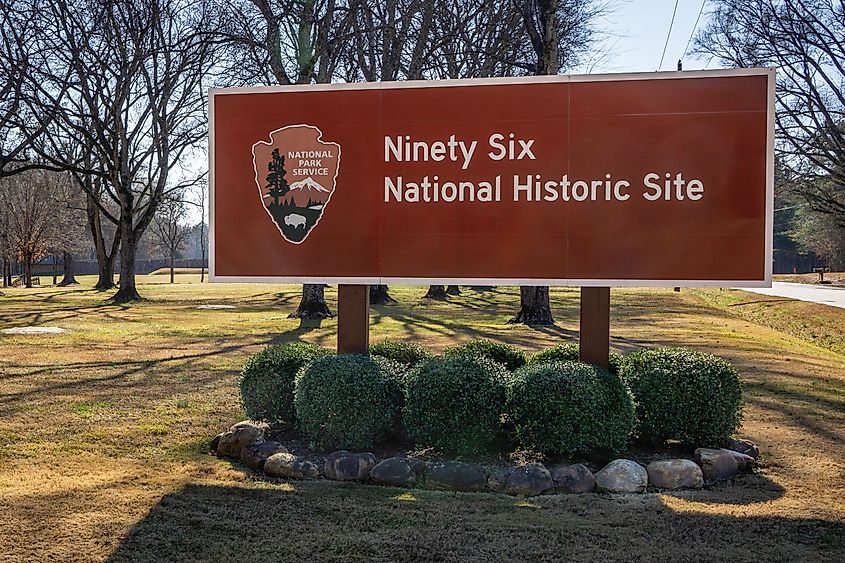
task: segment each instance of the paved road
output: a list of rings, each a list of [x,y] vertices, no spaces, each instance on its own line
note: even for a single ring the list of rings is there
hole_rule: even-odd
[[[777,282],[773,282],[772,288],[742,288],[743,290],[764,295],[784,297],[827,305],[841,308],[845,308],[845,288],[839,287],[828,287],[797,283]]]

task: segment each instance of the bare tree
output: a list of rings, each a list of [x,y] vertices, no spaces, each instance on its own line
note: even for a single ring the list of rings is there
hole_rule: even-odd
[[[328,83],[335,77],[342,54],[349,40],[352,21],[362,2],[357,0],[231,0],[226,19],[230,22],[225,31],[228,47],[229,74],[233,80],[245,84],[290,84]],[[302,290],[302,298],[297,309],[290,316],[296,318],[326,318],[334,315],[325,301],[324,284],[304,284]]]
[[[206,270],[205,265],[207,258],[208,244],[206,224],[206,199],[208,196],[208,182],[204,180],[196,184],[193,194],[195,198],[190,203],[199,209],[200,220],[198,225],[199,229],[199,242],[201,254],[201,276],[200,283],[204,283]]]
[[[63,286],[76,285],[74,255],[91,247],[86,230],[86,217],[85,194],[76,187],[68,174],[60,174],[53,193],[55,201],[54,226],[54,235],[51,242],[50,251],[54,256],[54,265],[56,256],[62,255],[63,275],[62,280],[56,285]]]
[[[362,2],[363,8],[352,12],[348,47],[341,55],[341,76],[346,82],[375,81],[416,80],[423,79],[433,53],[433,40],[435,36],[435,26],[434,15],[437,7],[443,3],[423,0],[390,0],[384,1]],[[396,301],[389,293],[389,286],[382,284],[369,286],[370,304],[388,304]]]
[[[807,201],[812,208],[845,226],[845,5],[840,1],[818,0],[716,0],[716,5],[708,24],[696,39],[699,51],[714,56],[727,66],[740,67],[768,66],[777,68],[776,104],[777,154],[779,164],[784,167],[794,191]]]
[[[67,180],[62,175],[42,170],[30,170],[0,180],[0,201],[3,207],[2,218],[5,241],[11,251],[24,267],[24,286],[30,289],[33,285],[33,265],[56,249],[68,247],[67,230],[63,227],[74,220],[69,215],[69,208],[64,199]]]
[[[29,129],[44,128],[44,143],[33,145],[50,167],[70,171],[99,216],[116,225],[120,247],[120,287],[113,299],[118,302],[140,299],[135,283],[135,257],[138,240],[153,219],[157,207],[169,192],[179,190],[197,181],[179,167],[182,160],[206,135],[204,82],[213,63],[212,45],[207,32],[213,17],[204,2],[155,0],[116,2],[108,0],[58,0],[45,4],[31,0],[26,7],[28,16],[37,21],[37,31],[30,40],[37,55],[27,79],[32,93],[25,100],[36,121]]]
[[[171,194],[160,203],[150,229],[152,235],[154,247],[165,255],[170,272],[170,284],[175,282],[175,261],[177,256],[184,248],[192,230],[187,223],[187,207],[180,194]]]
[[[523,66],[532,74],[539,75],[556,74],[577,64],[582,56],[592,44],[595,36],[595,21],[607,8],[607,4],[589,0],[511,0],[519,7],[526,38],[533,56],[529,59],[533,64]],[[520,307],[517,313],[509,322],[533,325],[547,325],[555,323],[550,306],[548,286],[520,286]]]
[[[33,58],[29,39],[34,31],[35,21],[28,14],[19,0],[0,0],[0,63],[0,103],[0,177],[16,173],[28,162],[27,149],[43,131],[43,126],[22,128],[19,126],[21,119],[32,119],[24,100],[27,94],[27,77],[32,72]],[[60,99],[63,93],[61,89],[55,92],[56,99]]]

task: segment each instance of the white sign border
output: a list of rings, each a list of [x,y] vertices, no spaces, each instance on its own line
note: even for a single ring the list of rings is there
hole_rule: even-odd
[[[355,83],[346,83],[220,88],[209,88],[209,148],[209,283],[340,284],[369,284],[418,285],[442,284],[459,285],[502,285],[612,287],[737,287],[766,288],[772,286],[773,264],[774,164],[775,94],[775,68],[741,68],[733,69],[578,75],[560,75],[448,80],[431,80]],[[591,279],[443,278],[377,277],[227,276],[217,276],[215,270],[215,164],[214,159],[215,131],[214,127],[215,97],[220,95],[309,91],[387,89],[474,86],[480,85],[592,82],[612,81],[680,79],[740,76],[767,76],[768,98],[766,173],[766,218],[764,280],[693,280]]]

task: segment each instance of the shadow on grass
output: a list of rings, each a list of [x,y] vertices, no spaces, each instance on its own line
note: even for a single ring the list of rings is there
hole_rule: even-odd
[[[322,482],[309,482],[239,487],[192,484],[165,496],[133,527],[107,561],[111,562],[180,561],[229,562],[236,561],[530,561],[563,560],[594,561],[669,561],[810,560],[845,560],[845,526],[842,522],[801,518],[721,515],[672,510],[655,494],[613,497],[593,495],[550,496],[521,499],[491,495],[440,493]]]

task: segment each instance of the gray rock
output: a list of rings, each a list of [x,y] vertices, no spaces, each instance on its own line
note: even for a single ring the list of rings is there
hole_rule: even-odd
[[[209,444],[210,450],[212,452],[217,452],[217,451],[221,437],[222,437],[223,433],[221,433],[217,435],[211,440]]]
[[[264,433],[269,427],[265,424],[248,421],[242,421],[232,426],[228,431],[221,434],[217,443],[216,452],[218,456],[224,456],[240,459],[241,450],[246,446],[255,442],[259,442],[264,440]]]
[[[734,450],[726,449],[734,458],[737,462],[738,470],[741,471],[751,471],[756,464],[756,459],[753,457],[743,453]]]
[[[645,468],[633,461],[624,459],[618,459],[611,462],[607,465],[595,475],[597,489],[602,492],[621,493],[641,493],[646,490],[648,483],[648,476]]]
[[[648,481],[650,485],[662,489],[699,489],[703,487],[704,479],[701,468],[693,461],[686,459],[671,459],[651,462],[647,467]]]
[[[233,425],[228,429],[231,431],[235,431],[241,429],[256,429],[264,433],[268,432],[270,428],[268,423],[260,422],[249,420],[245,420],[237,423]]]
[[[731,451],[723,449],[697,448],[694,453],[694,460],[701,468],[704,479],[708,481],[724,479],[735,476],[739,471],[739,466],[737,460]]]
[[[562,465],[553,467],[550,471],[556,492],[571,494],[589,493],[595,490],[596,482],[595,478],[590,470],[582,464],[574,464],[570,465]]]
[[[487,483],[487,477],[482,468],[477,465],[450,461],[431,464],[428,468],[426,474],[426,483],[428,488],[434,490],[446,490],[470,492],[485,491]]]
[[[757,444],[749,440],[743,439],[730,439],[727,445],[727,449],[741,453],[750,456],[755,460],[759,459],[760,452]]]
[[[400,487],[413,487],[417,485],[425,471],[427,465],[423,461],[412,458],[393,457],[385,460],[375,465],[370,472],[370,480],[379,484]]]
[[[324,468],[324,473],[326,477],[330,479],[343,481],[356,480],[361,481],[367,479],[376,463],[375,456],[371,453],[354,453],[343,450],[332,453],[328,456]]]
[[[288,451],[281,443],[273,441],[262,441],[249,444],[242,448],[240,458],[242,463],[248,467],[255,470],[262,470],[267,459],[274,454]]]
[[[267,458],[264,465],[264,473],[269,476],[274,477],[281,477],[297,479],[313,479],[319,477],[319,468],[312,462],[289,453],[276,453]]]
[[[548,469],[542,463],[530,463],[523,465],[505,468],[501,470],[488,480],[489,487],[494,491],[515,496],[534,496],[542,494],[554,487],[551,475]]]

